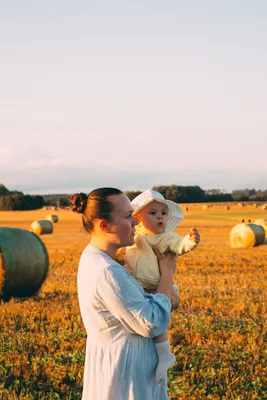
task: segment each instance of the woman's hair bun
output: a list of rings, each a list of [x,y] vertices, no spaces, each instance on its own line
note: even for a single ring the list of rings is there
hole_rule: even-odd
[[[78,213],[82,213],[84,212],[86,207],[87,201],[88,196],[84,193],[80,192],[82,193],[76,193],[72,195],[69,199],[69,203],[72,210],[73,211]]]

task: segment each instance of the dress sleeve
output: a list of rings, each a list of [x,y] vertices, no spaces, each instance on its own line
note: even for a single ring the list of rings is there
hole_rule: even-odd
[[[169,298],[163,294],[146,294],[137,281],[125,270],[120,266],[115,264],[103,270],[97,281],[96,293],[98,297],[113,316],[120,321],[123,326],[130,332],[134,334],[138,334],[144,337],[148,337],[152,338],[161,334],[167,329],[170,319],[171,304]]]

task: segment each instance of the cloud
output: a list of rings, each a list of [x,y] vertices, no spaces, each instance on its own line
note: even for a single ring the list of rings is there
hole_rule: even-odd
[[[184,186],[197,185],[204,189],[212,188],[216,188],[229,190],[247,188],[266,189],[266,181],[265,177],[254,174],[249,175],[241,173],[233,175],[230,171],[220,170],[194,171],[188,171],[185,173],[177,171],[147,170],[137,168],[107,168],[104,166],[93,167],[63,166],[57,166],[50,168],[41,167],[29,170],[27,174],[23,171],[13,171],[9,171],[9,179],[2,182],[10,189],[20,190],[26,193],[70,193],[78,191],[83,191],[88,192],[94,188],[104,186],[111,186],[120,188],[123,190],[143,190],[154,186],[174,184]]]
[[[106,186],[118,187],[124,190],[143,190],[154,186],[174,184],[184,186],[197,185],[204,189],[214,188],[230,190],[246,188],[266,189],[266,168],[251,168],[249,164],[246,169],[240,167],[237,162],[231,164],[203,166],[198,168],[171,167],[165,162],[160,165],[147,165],[144,159],[130,157],[128,162],[115,157],[95,158],[94,160],[77,154],[66,155],[61,153],[49,154],[41,148],[26,147],[20,150],[15,145],[0,149],[0,181],[10,190],[20,190],[26,193],[71,193],[77,191],[83,191],[88,192],[95,187]]]

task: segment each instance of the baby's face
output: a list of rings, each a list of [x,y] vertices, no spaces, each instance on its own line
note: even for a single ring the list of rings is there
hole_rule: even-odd
[[[137,216],[136,216],[139,222],[142,222],[143,226],[146,230],[148,235],[159,234],[164,232],[166,228],[168,208],[165,204],[155,201],[153,201],[146,206],[138,212]]]

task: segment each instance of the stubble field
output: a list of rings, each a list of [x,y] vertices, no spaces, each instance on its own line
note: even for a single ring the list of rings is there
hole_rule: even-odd
[[[246,249],[232,249],[229,245],[229,235],[231,228],[243,219],[253,221],[259,218],[267,218],[267,212],[248,204],[244,209],[232,205],[228,211],[223,205],[215,205],[206,210],[200,205],[187,205],[188,211],[183,206],[185,217],[177,231],[184,235],[193,226],[198,227],[201,235],[201,243],[195,251],[178,259],[175,280],[180,286],[181,307],[173,312],[169,330],[172,347],[178,361],[169,371],[169,399],[191,400],[210,399],[260,400],[267,398],[267,298],[266,267],[267,245]],[[81,399],[84,356],[86,335],[80,316],[77,298],[76,280],[77,268],[81,252],[88,242],[88,238],[82,227],[80,215],[64,210],[39,210],[20,212],[0,212],[0,226],[5,226],[28,229],[32,221],[43,218],[50,212],[58,215],[60,221],[55,224],[53,234],[40,236],[49,253],[50,264],[48,276],[39,293],[30,299],[13,298],[7,302],[0,301],[0,400],[30,399]]]

